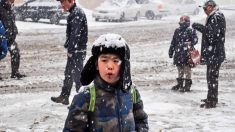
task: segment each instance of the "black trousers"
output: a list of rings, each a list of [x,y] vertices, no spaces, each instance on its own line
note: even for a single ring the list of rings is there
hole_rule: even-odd
[[[218,102],[218,85],[219,71],[221,64],[217,64],[215,65],[207,65],[207,80],[208,90],[207,99],[210,101],[214,101]]]
[[[63,85],[61,95],[64,96],[69,97],[73,84],[74,81],[75,83],[76,91],[78,91],[81,86],[80,80],[81,74],[81,72],[83,68],[83,64],[86,54],[86,52],[77,52],[79,53],[74,53],[72,56],[67,58],[67,62],[64,74],[65,76],[65,80],[64,78]]]
[[[18,47],[18,44],[14,41],[13,43],[8,45],[8,49],[10,53],[11,59],[11,63],[12,73],[10,74],[15,75],[17,73],[18,73],[19,68],[20,64],[20,51]]]

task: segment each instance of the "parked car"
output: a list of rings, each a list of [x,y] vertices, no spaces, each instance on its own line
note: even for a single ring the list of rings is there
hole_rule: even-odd
[[[24,21],[27,18],[31,18],[34,22],[38,22],[41,19],[49,19],[51,24],[58,24],[61,19],[65,19],[67,17],[67,13],[64,13],[62,7],[61,9],[60,3],[55,0],[29,0],[20,5],[16,5],[14,8],[15,13],[16,17],[16,20]]]
[[[168,0],[168,8],[171,14],[175,14],[179,15],[184,14],[190,14],[195,15],[199,14],[200,9],[199,8],[197,2],[194,0]]]
[[[113,21],[111,20],[116,20],[121,22],[127,20],[131,19],[135,20],[135,21],[139,19],[140,13],[140,7],[136,2],[135,0],[128,0],[116,2],[117,1],[108,0],[110,1],[106,1],[103,3],[93,11],[92,16],[95,20],[95,21],[104,20]]]
[[[141,17],[145,17],[150,20],[156,19],[160,19],[164,16],[168,14],[169,11],[167,10],[165,10],[163,2],[158,0],[157,1],[155,0],[136,0],[137,3],[141,6],[140,11],[140,15]]]

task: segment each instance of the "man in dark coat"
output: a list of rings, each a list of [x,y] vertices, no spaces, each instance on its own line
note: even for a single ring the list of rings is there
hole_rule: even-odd
[[[6,30],[5,36],[6,36],[7,43],[8,49],[10,53],[11,57],[11,65],[12,69],[11,78],[21,78],[26,76],[22,74],[17,70],[19,70],[20,62],[20,51],[18,47],[18,44],[15,42],[16,36],[18,33],[18,31],[15,22],[15,17],[12,8],[13,3],[14,5],[14,0],[1,0],[0,7],[0,19],[2,22]]]
[[[60,0],[62,6],[65,12],[69,11],[70,13],[67,19],[67,25],[66,36],[67,38],[65,43],[64,46],[67,50],[67,62],[66,66],[65,73],[64,85],[63,85],[61,94],[57,97],[51,97],[52,102],[61,103],[67,106],[69,103],[69,98],[73,84],[74,81],[75,83],[76,91],[78,91],[81,86],[80,79],[80,75],[83,68],[83,62],[86,56],[86,52],[88,36],[87,21],[86,16],[84,12],[81,8],[78,8],[75,2],[75,0]]]
[[[191,86],[192,82],[191,77],[191,67],[190,67],[188,62],[189,56],[189,48],[193,48],[196,43],[197,45],[198,39],[196,32],[196,31],[191,28],[190,27],[190,20],[189,16],[186,16],[184,15],[180,17],[179,27],[175,30],[171,44],[169,50],[169,57],[172,58],[174,54],[173,62],[175,66],[176,64],[178,71],[178,78],[176,79],[178,83],[173,88],[172,86],[172,90],[176,90],[180,89],[181,92],[185,92],[190,91]],[[183,86],[184,80],[185,82],[185,86]],[[185,74],[185,79],[184,77]]]
[[[207,99],[203,99],[202,101],[205,102],[200,106],[203,107],[210,108],[214,108],[218,102],[218,86],[219,70],[222,63],[225,59],[225,50],[224,45],[225,41],[226,23],[225,18],[223,14],[217,7],[216,3],[212,0],[207,0],[204,5],[203,8],[207,16],[207,18],[205,26],[201,24],[195,23],[191,26],[195,29],[201,32],[202,34],[202,38],[201,59],[201,64],[203,64],[207,65],[207,78],[208,90]]]

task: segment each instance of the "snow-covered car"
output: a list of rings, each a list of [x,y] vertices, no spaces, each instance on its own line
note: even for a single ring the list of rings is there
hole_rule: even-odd
[[[189,14],[195,15],[199,14],[200,9],[199,8],[197,2],[198,1],[192,0],[168,0],[167,5],[170,12],[170,14],[178,14],[176,15]]]
[[[55,0],[28,0],[21,4],[14,7],[14,11],[16,16],[16,20],[24,21],[27,18],[31,18],[34,22],[38,22],[41,19],[49,19],[52,24],[58,24],[61,19],[65,19],[67,17],[67,13],[64,13],[62,8],[61,7],[59,2]]]
[[[163,2],[158,0],[136,0],[137,2],[141,7],[140,11],[140,15],[141,17],[145,17],[150,20],[156,19],[160,19],[164,16],[168,14],[168,10],[165,10]]]
[[[122,1],[114,0],[108,0],[101,4],[101,6],[97,7],[92,13],[92,17],[97,21],[104,19],[109,21],[116,20],[121,22],[127,20],[133,19],[134,20],[138,20],[138,19],[140,15],[140,6],[137,4],[135,0],[126,0]]]

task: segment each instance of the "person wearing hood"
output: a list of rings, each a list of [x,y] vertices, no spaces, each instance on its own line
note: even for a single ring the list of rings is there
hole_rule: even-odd
[[[188,61],[189,57],[189,48],[194,48],[194,45],[197,44],[198,40],[198,38],[196,32],[196,31],[191,28],[190,27],[190,17],[184,15],[180,17],[179,27],[175,30],[171,44],[169,50],[169,58],[172,58],[173,56],[173,64],[177,66],[178,72],[178,78],[176,78],[177,82],[178,82],[177,85],[173,86],[172,89],[173,90],[180,90],[180,92],[185,92],[190,91],[191,85],[192,85],[191,74],[191,68]],[[183,86],[184,82],[185,80],[185,86]],[[184,77],[185,74],[185,79]]]
[[[207,65],[207,75],[206,73],[207,79],[208,91],[206,99],[200,100],[203,102],[200,107],[207,108],[215,108],[217,103],[218,103],[218,86],[219,70],[221,65],[225,59],[226,55],[225,54],[225,49],[224,45],[225,41],[226,26],[226,22],[225,18],[223,14],[219,9],[215,1],[211,0],[207,0],[204,4],[203,8],[205,13],[207,16],[206,22],[205,26],[201,24],[197,23],[193,23],[192,26],[193,28],[202,33],[201,53],[201,57],[200,61],[202,65]]]
[[[74,131],[79,132],[89,131],[100,132],[104,131],[111,132],[121,132],[119,131],[128,132],[134,131],[139,132],[148,132],[148,118],[147,114],[143,111],[143,103],[141,99],[140,95],[138,91],[132,82],[131,78],[130,67],[130,53],[129,48],[126,42],[120,35],[116,34],[104,34],[99,37],[94,43],[92,50],[92,55],[87,62],[84,67],[81,74],[81,82],[83,85],[78,94],[74,96],[73,101],[70,106],[68,115],[64,127],[63,132],[70,132]]]
[[[0,3],[0,19],[2,22],[5,29],[5,36],[7,41],[7,45],[11,58],[11,66],[12,70],[11,74],[11,78],[18,78],[26,77],[26,75],[22,74],[19,72],[20,60],[20,51],[18,47],[18,45],[15,40],[16,38],[17,33],[18,35],[18,30],[16,26],[15,20],[15,16],[12,9],[15,0],[1,0]]]
[[[69,12],[70,13],[67,18],[67,19],[66,40],[64,46],[67,50],[67,62],[64,74],[65,76],[63,83],[62,89],[60,95],[56,97],[51,97],[51,100],[56,103],[61,103],[64,105],[68,105],[69,103],[69,98],[73,84],[74,81],[75,83],[75,87],[77,92],[78,92],[81,85],[80,79],[82,68],[83,70],[83,63],[85,59],[86,55],[87,44],[88,36],[88,31],[86,15],[82,9],[76,5],[75,0],[58,0],[56,1],[60,1],[61,5],[65,12]]]

